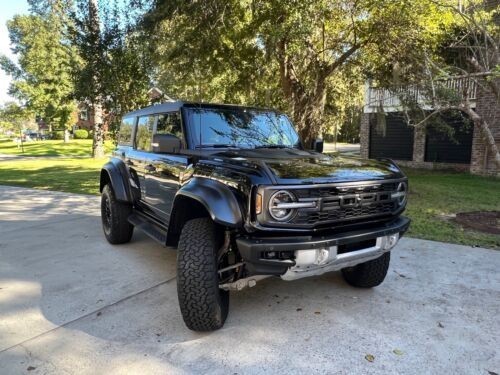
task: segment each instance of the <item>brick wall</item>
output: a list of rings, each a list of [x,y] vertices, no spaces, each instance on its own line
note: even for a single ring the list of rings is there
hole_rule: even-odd
[[[478,86],[478,98],[476,107],[476,111],[489,125],[495,139],[498,147],[500,147],[500,104],[492,92],[488,90],[485,90],[485,85],[483,84]],[[475,174],[494,175],[500,176],[500,172],[494,162],[493,156],[488,150],[481,133],[478,128],[474,128],[473,143],[470,171]],[[500,79],[498,79],[496,83],[500,84]]]
[[[368,158],[369,156],[369,139],[370,135],[369,120],[369,115],[371,114],[365,113],[364,112],[361,118],[360,131],[360,156],[363,158]]]

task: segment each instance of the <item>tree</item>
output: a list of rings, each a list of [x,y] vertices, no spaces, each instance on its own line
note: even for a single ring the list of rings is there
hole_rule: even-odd
[[[34,127],[33,115],[30,111],[14,102],[10,102],[5,104],[3,108],[0,108],[0,124],[8,130],[14,131],[19,135],[22,151],[24,154],[23,139],[22,141],[23,130]]]
[[[500,106],[500,24],[498,20],[500,9],[485,1],[472,0],[463,2],[460,6],[444,1],[433,1],[434,6],[453,13],[454,21],[447,30],[445,39],[434,53],[425,50],[420,59],[414,62],[415,68],[410,78],[406,77],[405,84],[414,86],[413,90],[406,90],[399,93],[405,106],[408,117],[415,127],[422,127],[440,116],[443,112],[457,111],[467,116],[481,134],[497,166],[500,167],[500,153],[491,129],[500,119],[493,117],[487,118],[475,111],[471,104],[471,100],[476,88],[480,88],[483,92],[496,98],[497,107]],[[415,90],[419,91],[425,100],[419,102]]]
[[[243,101],[280,104],[291,113],[303,140],[307,143],[322,133],[324,126],[324,113],[333,76],[351,77],[363,68],[362,73],[373,74],[382,65],[388,65],[415,53],[416,47],[424,43],[422,30],[431,8],[426,1],[393,0],[349,0],[345,1],[279,0],[263,1],[212,0],[201,2],[189,2],[175,0],[166,2],[156,1],[152,9],[144,18],[144,24],[155,47],[153,56],[160,66],[159,80],[164,82],[168,92],[170,87],[191,99],[223,99],[227,101]]]
[[[133,22],[127,14],[128,9],[120,9],[121,2],[117,1],[98,4],[97,0],[79,0],[77,11],[71,15],[75,26],[72,32],[74,44],[77,48],[83,64],[75,72],[76,87],[75,94],[77,98],[90,104],[91,112],[94,117],[93,148],[92,156],[97,158],[104,156],[103,135],[103,126],[104,122],[111,124],[119,119],[123,113],[144,105],[148,102],[147,92],[149,87],[148,66],[138,42],[137,31],[134,35],[132,26]]]
[[[50,125],[60,128],[66,128],[71,125],[71,115],[76,109],[72,96],[74,88],[71,72],[75,61],[75,51],[65,38],[64,33],[65,26],[64,20],[61,16],[64,5],[63,1],[50,1],[42,12],[32,8],[32,14],[23,16],[16,16],[7,23],[14,54],[18,56],[18,64],[4,56],[0,57],[1,68],[13,77],[9,92]]]

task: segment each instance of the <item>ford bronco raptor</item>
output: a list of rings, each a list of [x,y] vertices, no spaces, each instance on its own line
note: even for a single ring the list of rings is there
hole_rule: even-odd
[[[228,312],[230,291],[254,286],[258,280],[271,276],[277,276],[284,280],[293,280],[339,270],[349,285],[366,288],[379,285],[387,274],[391,250],[409,226],[409,219],[400,215],[405,209],[408,189],[407,178],[391,160],[367,160],[322,154],[322,140],[315,141],[307,150],[290,121],[285,115],[275,111],[248,107],[200,103],[171,102],[148,107],[125,115],[121,123],[118,145],[108,163],[103,166],[100,177],[102,223],[105,236],[112,245],[130,242],[134,228],[140,229],[163,245],[177,247],[177,293],[182,316],[188,328],[198,331],[216,330],[224,325]]]

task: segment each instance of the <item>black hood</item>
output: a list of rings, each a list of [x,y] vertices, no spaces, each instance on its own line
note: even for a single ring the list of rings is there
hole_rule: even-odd
[[[270,173],[277,184],[300,184],[323,183],[390,179],[403,177],[402,173],[396,165],[390,161],[383,161],[369,160],[352,157],[345,157],[333,154],[323,154],[311,151],[288,148],[281,149],[233,150],[217,152],[214,156],[231,159],[231,162],[254,163],[262,166]]]

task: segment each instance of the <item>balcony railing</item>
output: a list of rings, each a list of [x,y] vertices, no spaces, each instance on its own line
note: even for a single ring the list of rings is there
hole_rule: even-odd
[[[394,112],[402,110],[401,98],[411,101],[417,102],[421,107],[425,108],[432,109],[432,100],[427,94],[430,89],[423,89],[415,86],[401,87],[395,87],[390,89],[374,87],[367,84],[365,91],[365,113],[370,113],[377,112],[381,106],[385,112]],[[477,97],[477,81],[468,77],[456,77],[450,79],[437,81],[435,85],[435,89],[448,89],[456,94],[468,99],[474,108]]]

